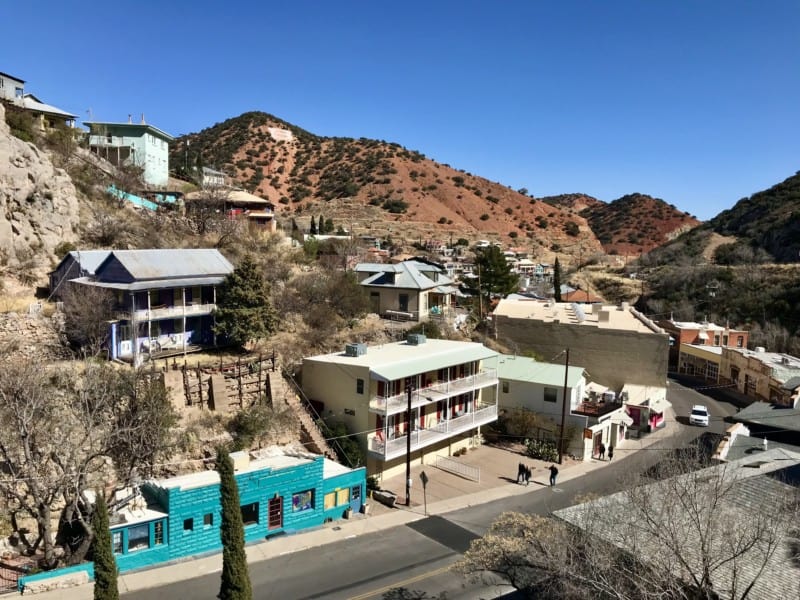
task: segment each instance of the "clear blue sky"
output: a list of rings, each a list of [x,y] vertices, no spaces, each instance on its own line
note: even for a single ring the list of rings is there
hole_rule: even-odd
[[[793,0],[614,1],[610,0],[409,1],[397,2],[330,0],[279,2],[141,0],[137,1],[7,0],[0,2],[3,41],[0,47],[0,70],[26,79],[26,90],[85,119],[120,121],[144,113],[148,122],[174,135],[196,131],[249,110],[263,110],[320,135],[376,138],[399,143],[439,161],[540,196],[580,191],[610,201],[630,192],[650,193],[704,220],[800,170],[800,2]]]

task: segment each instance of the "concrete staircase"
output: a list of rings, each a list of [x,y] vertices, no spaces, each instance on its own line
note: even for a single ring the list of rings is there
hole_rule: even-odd
[[[289,385],[279,371],[268,371],[269,389],[273,407],[277,407],[284,403],[292,410],[299,420],[307,448],[312,451],[324,455],[328,458],[338,462],[338,458],[321,433],[305,404],[298,396],[294,387]]]

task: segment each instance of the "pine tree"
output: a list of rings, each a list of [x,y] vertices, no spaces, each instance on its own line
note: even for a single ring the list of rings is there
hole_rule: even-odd
[[[518,275],[514,273],[498,246],[492,246],[481,249],[476,256],[476,263],[479,269],[480,291],[490,303],[492,296],[503,297],[517,290],[519,285]]]
[[[217,291],[217,307],[214,313],[215,322],[214,329],[215,334],[225,336],[231,343],[241,346],[252,340],[266,337],[274,331],[277,321],[276,316],[268,297],[267,285],[255,262],[251,256],[247,255],[231,274],[227,276]]]
[[[94,538],[92,542],[92,556],[94,563],[94,600],[119,600],[119,595],[117,581],[117,565],[113,554],[108,509],[102,491],[97,491],[94,513],[92,517],[92,527],[94,531]]]
[[[556,302],[562,302],[561,289],[561,268],[560,263],[557,257],[554,264],[553,278],[554,292],[554,298]]]
[[[223,550],[223,563],[220,590],[217,597],[221,600],[252,600],[252,590],[245,550],[244,539],[244,531],[238,489],[234,475],[233,463],[227,451],[222,447],[218,447],[217,452],[216,466],[220,479],[221,527],[220,531]]]
[[[314,218],[313,216],[311,217],[309,233],[312,235],[316,235],[318,233],[316,223]]]

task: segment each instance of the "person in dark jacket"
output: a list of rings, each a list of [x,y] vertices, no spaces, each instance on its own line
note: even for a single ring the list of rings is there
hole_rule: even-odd
[[[550,472],[550,487],[555,486],[558,473],[558,469],[555,465],[551,465],[549,468]]]
[[[604,460],[606,448],[604,444],[601,442],[598,448],[598,455],[600,460]]]
[[[608,451],[608,455],[609,461],[611,461],[613,457],[613,453],[614,451],[613,446],[609,446]]]

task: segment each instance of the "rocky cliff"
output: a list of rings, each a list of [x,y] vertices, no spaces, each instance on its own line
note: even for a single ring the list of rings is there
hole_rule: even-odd
[[[75,187],[65,171],[55,167],[47,154],[36,147],[11,135],[5,120],[5,109],[0,103],[0,267],[14,271],[26,270],[40,278],[51,266],[51,260],[55,259],[54,250],[59,243],[76,241],[79,222],[79,205]]]

